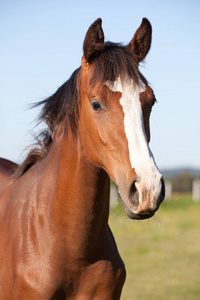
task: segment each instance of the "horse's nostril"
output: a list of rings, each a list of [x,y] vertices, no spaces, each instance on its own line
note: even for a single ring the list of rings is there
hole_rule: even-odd
[[[131,185],[129,191],[129,196],[131,197],[137,190],[135,183],[136,183],[136,180],[134,180]]]
[[[135,183],[138,181],[134,180],[131,184],[129,190],[129,198],[133,205],[136,205],[134,206],[138,205],[138,193]]]

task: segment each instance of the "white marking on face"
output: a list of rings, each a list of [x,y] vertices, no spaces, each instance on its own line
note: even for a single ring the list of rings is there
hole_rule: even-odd
[[[141,80],[137,86],[131,78],[126,78],[126,80],[121,81],[121,77],[118,77],[115,82],[108,82],[104,83],[109,87],[109,89],[115,92],[121,92],[122,94],[120,99],[120,103],[123,109],[124,115],[124,124],[125,132],[127,139],[128,143],[129,155],[131,167],[134,168],[137,175],[137,181],[136,186],[140,195],[143,188],[152,192],[156,198],[160,190],[161,186],[160,182],[161,176],[155,163],[153,155],[149,147],[145,131],[142,111],[140,99],[140,93],[144,92],[146,88],[144,83]],[[141,194],[139,198],[142,198]]]

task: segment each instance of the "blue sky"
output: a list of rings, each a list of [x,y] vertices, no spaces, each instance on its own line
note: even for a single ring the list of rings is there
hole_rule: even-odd
[[[152,24],[153,30],[152,46],[145,63],[139,68],[151,84],[159,104],[154,106],[151,118],[151,140],[150,145],[159,168],[184,167],[182,166],[200,167],[200,99],[199,92],[200,70],[200,20],[199,16],[200,8],[200,1],[196,0],[168,1],[151,0],[131,1],[126,0],[122,1],[91,1],[37,0],[33,1],[27,0],[0,0],[0,7],[0,116],[0,156],[19,162],[23,159],[22,151],[33,141],[30,131],[34,129],[35,133],[41,128],[34,128],[36,123],[34,121],[39,113],[38,109],[27,110],[30,104],[41,100],[55,92],[58,87],[66,81],[74,70],[80,66],[83,42],[87,29],[96,18],[101,17],[103,21],[103,28],[106,39],[115,42],[128,43],[139,26],[143,17],[147,17]]]

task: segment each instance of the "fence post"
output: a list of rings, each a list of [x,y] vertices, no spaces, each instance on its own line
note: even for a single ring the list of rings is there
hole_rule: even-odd
[[[118,194],[117,187],[115,186],[111,186],[110,191],[110,202],[111,206],[117,206],[118,204]]]
[[[194,202],[196,202],[200,201],[200,179],[195,179],[193,180],[192,191],[192,197]]]
[[[172,195],[172,183],[169,181],[165,181],[165,197],[166,199],[170,199]]]

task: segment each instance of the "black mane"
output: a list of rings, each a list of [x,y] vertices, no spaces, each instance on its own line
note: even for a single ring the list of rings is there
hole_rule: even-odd
[[[34,107],[43,105],[42,110],[39,116],[39,121],[45,121],[52,135],[54,133],[57,126],[60,125],[63,120],[68,120],[72,130],[73,134],[77,135],[76,134],[78,118],[78,80],[80,69],[80,68],[74,71],[69,80],[64,83],[54,94],[45,100],[35,104]]]
[[[103,50],[101,53],[92,63],[93,67],[92,81],[94,84],[98,82],[104,83],[108,81],[114,82],[118,76],[125,77],[129,77],[134,80],[137,85],[140,79],[145,83],[147,83],[146,79],[142,75],[139,71],[138,64],[136,59],[131,51],[130,51],[128,46],[125,46],[119,43],[105,42]]]
[[[27,157],[24,161],[17,169],[14,175],[15,178],[19,178],[21,176],[34,164],[41,159],[47,155],[51,147],[53,140],[54,136],[58,126],[63,122],[61,121],[67,120],[65,124],[67,130],[70,124],[73,135],[76,137],[79,111],[78,106],[78,91],[80,67],[71,75],[69,80],[64,83],[54,94],[45,100],[39,102],[33,105],[33,107],[43,106],[40,114],[37,121],[41,122],[43,121],[47,124],[47,128],[43,131],[37,136],[35,137],[36,141],[29,153]]]

